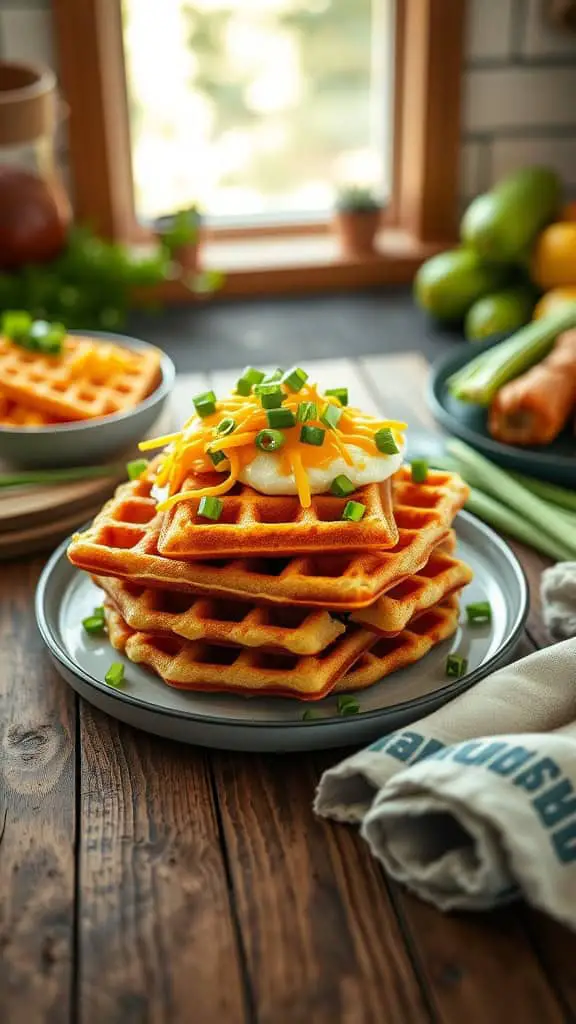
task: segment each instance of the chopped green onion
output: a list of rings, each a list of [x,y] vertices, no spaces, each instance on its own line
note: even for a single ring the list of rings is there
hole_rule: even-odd
[[[13,341],[22,343],[28,340],[31,327],[32,327],[32,317],[28,312],[22,311],[12,311],[6,310],[2,316],[2,333],[8,338]]]
[[[450,654],[446,660],[446,676],[449,678],[459,678],[466,673],[468,663],[466,658],[455,654]]]
[[[216,428],[216,434],[219,436],[225,436],[233,432],[236,427],[236,422],[232,417],[227,417],[220,422]]]
[[[193,398],[193,404],[198,415],[202,418],[212,415],[216,410],[216,395],[212,390],[207,392],[199,394]]]
[[[223,508],[223,502],[218,497],[210,496],[203,496],[200,500],[197,515],[215,521],[216,521],[220,518]]]
[[[349,695],[344,694],[337,697],[337,711],[339,715],[344,716],[353,715],[359,713],[360,709],[360,706],[357,700],[353,697]]]
[[[105,682],[110,686],[117,688],[122,686],[125,680],[124,671],[124,666],[121,662],[116,662],[111,664],[105,675]]]
[[[342,415],[342,409],[330,403],[328,403],[323,409],[320,415],[320,420],[324,425],[330,429],[335,429]]]
[[[141,477],[148,467],[148,461],[145,459],[137,459],[131,461],[126,464],[126,469],[129,480],[133,481]]]
[[[276,382],[279,382],[285,374],[285,370],[282,368],[275,368],[277,369],[263,376],[261,383],[265,385]]]
[[[356,490],[356,486],[352,482],[346,475],[343,474],[335,477],[330,486],[330,490],[332,494],[338,497],[347,497]]]
[[[257,385],[254,390],[260,399],[261,404],[264,409],[271,409],[281,407],[283,401],[285,400],[286,396],[279,384],[275,383]]]
[[[28,346],[32,349],[40,352],[44,354],[59,354],[62,350],[63,341],[66,335],[66,329],[64,325],[60,323],[52,323],[42,320],[38,320],[33,322],[29,332],[28,341]]]
[[[282,377],[282,383],[289,387],[291,391],[296,392],[300,391],[308,379],[308,373],[299,367],[294,367]]]
[[[472,625],[478,623],[488,623],[492,621],[492,611],[490,603],[487,601],[479,601],[481,602],[471,603],[465,607],[468,624]]]
[[[391,455],[399,453],[399,449],[394,438],[391,428],[382,428],[376,432],[374,436],[375,445],[380,452]]]
[[[265,375],[263,372],[252,367],[246,367],[243,371],[242,375],[236,383],[236,392],[243,396],[247,396],[251,394],[253,386],[260,383],[264,379]]]
[[[314,426],[304,425],[301,429],[299,438],[300,442],[316,446],[320,446],[323,444],[325,436],[325,430]]]
[[[427,481],[428,471],[428,463],[426,459],[416,459],[411,462],[411,478],[413,483],[424,483]]]
[[[324,392],[326,396],[331,396],[337,398],[342,406],[348,406],[348,389],[345,387],[340,387],[338,388],[328,389]]]
[[[273,428],[285,428],[294,427],[296,424],[296,419],[293,412],[291,410],[282,408],[272,409],[267,411],[267,421],[269,426]]]
[[[348,501],[342,513],[342,519],[354,522],[358,522],[363,518],[366,511],[366,506],[361,503],[353,501]]]
[[[273,429],[263,429],[255,436],[255,443],[258,448],[266,452],[275,451],[279,450],[283,445],[285,441],[285,437],[281,431]]]
[[[104,606],[96,606],[93,610],[93,615],[99,617],[103,619],[104,617]]]
[[[298,404],[297,415],[298,422],[305,422],[316,419],[318,418],[317,407],[314,402],[302,402]]]
[[[95,609],[93,614],[87,617],[82,620],[82,625],[85,631],[91,635],[95,635],[102,634],[105,629],[105,621],[102,609],[102,614],[96,614],[97,609]]]
[[[214,466],[218,465],[224,461],[226,461],[228,457],[224,451],[212,451],[208,448],[208,454]]]
[[[316,712],[311,709],[306,709],[302,715],[302,721],[309,721],[318,720],[321,716]]]

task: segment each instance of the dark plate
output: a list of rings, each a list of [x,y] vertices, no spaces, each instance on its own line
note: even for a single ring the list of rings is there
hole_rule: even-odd
[[[478,405],[462,402],[452,396],[448,389],[447,382],[451,375],[464,366],[481,351],[479,343],[464,343],[455,350],[434,364],[431,370],[427,396],[429,406],[437,422],[449,432],[484,454],[489,459],[505,468],[515,470],[540,479],[569,487],[576,487],[576,439],[572,431],[572,423],[554,442],[545,446],[523,447],[512,446],[493,440],[487,431],[487,409]],[[502,335],[481,344],[483,350],[493,347],[510,335]]]

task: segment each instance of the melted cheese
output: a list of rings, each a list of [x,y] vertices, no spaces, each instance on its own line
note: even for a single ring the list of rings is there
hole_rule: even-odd
[[[399,469],[403,459],[403,449],[396,455],[388,456],[379,454],[367,456],[358,448],[352,445],[346,445],[346,451],[350,458],[350,463],[339,457],[332,460],[324,467],[310,466],[304,471],[300,456],[296,453],[291,453],[292,473],[286,473],[281,455],[273,453],[260,453],[240,471],[238,479],[261,493],[272,495],[287,494],[301,494],[305,486],[302,480],[302,473],[306,479],[310,495],[328,492],[332,482],[337,475],[345,475],[357,487],[386,480]]]

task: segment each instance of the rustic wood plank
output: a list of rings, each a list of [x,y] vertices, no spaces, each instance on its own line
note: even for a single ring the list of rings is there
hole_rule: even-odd
[[[525,920],[534,945],[550,979],[564,1004],[568,1019],[572,1021],[576,1020],[576,934],[540,912],[526,908]]]
[[[244,938],[248,969],[254,992],[255,1017],[260,1024],[331,1024],[338,1020],[350,1024],[423,1024],[431,1019],[408,955],[379,868],[354,830],[315,819],[310,804],[319,773],[309,756],[251,757],[221,754],[212,759],[240,924]],[[341,754],[332,754],[326,763],[336,761]]]
[[[542,613],[542,606],[540,594],[540,579],[543,569],[553,564],[552,560],[521,543],[503,534],[505,539],[516,554],[523,567],[528,582],[530,593],[530,609],[527,624],[528,633],[536,646],[541,647],[548,646],[552,641],[543,622]]]
[[[433,1006],[442,1024],[507,1024],[517,1020],[527,1024],[564,1024],[566,1018],[562,1007],[542,967],[523,926],[519,909],[515,907],[488,914],[471,914],[445,915],[404,891],[394,887],[397,908],[411,939],[419,963],[432,993]]]
[[[0,599],[0,814],[0,1018],[4,1024],[20,1024],[24,1021],[36,1024],[66,1024],[70,1019],[71,981],[74,911],[75,743],[76,704],[73,692],[58,677],[48,661],[34,621],[32,593],[43,561],[39,559],[2,564]]]
[[[245,994],[210,781],[207,755],[201,751],[174,744],[131,730],[85,705],[81,717],[82,740],[79,939],[80,967],[77,996],[84,1024],[187,1024],[191,1021],[236,1024],[245,1021]]]

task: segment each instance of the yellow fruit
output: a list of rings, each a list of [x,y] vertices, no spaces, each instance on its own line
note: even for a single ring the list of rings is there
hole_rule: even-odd
[[[542,231],[537,240],[532,257],[531,266],[531,275],[534,282],[544,290],[566,286],[576,285],[576,222],[558,222],[550,225]]]
[[[567,287],[556,288],[549,291],[542,296],[535,308],[533,314],[533,319],[539,319],[555,311],[564,305],[568,305],[576,302],[576,286],[565,286]]]

